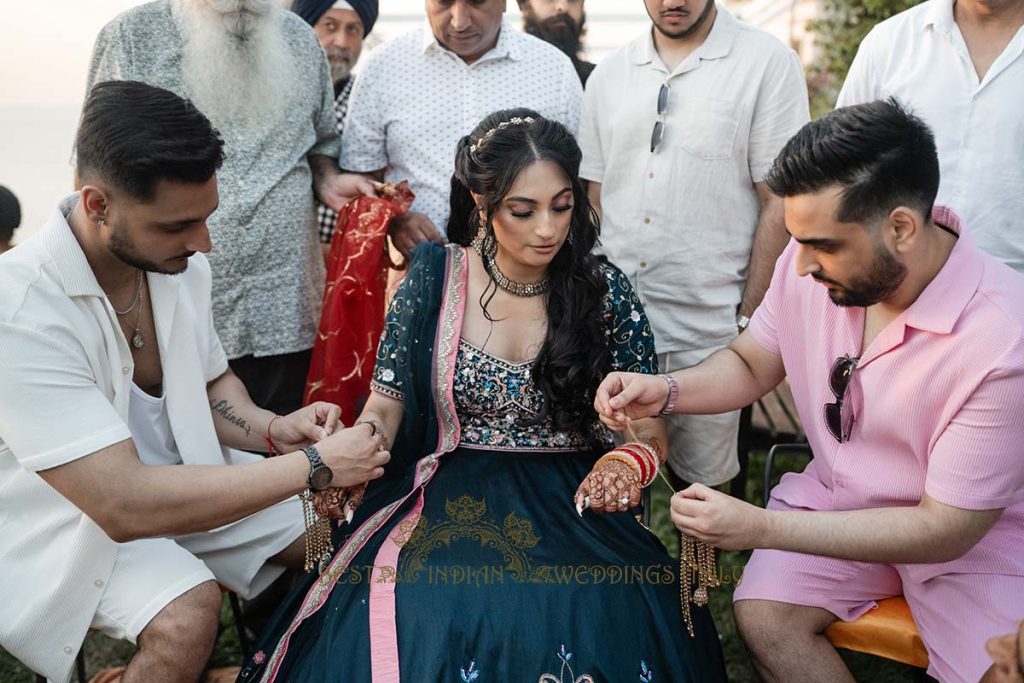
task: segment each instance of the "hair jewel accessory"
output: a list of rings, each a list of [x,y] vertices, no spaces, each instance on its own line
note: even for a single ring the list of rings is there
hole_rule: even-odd
[[[510,126],[528,125],[533,123],[536,120],[532,117],[511,117],[508,121],[504,121],[484,133],[475,143],[470,145],[470,152],[474,153],[479,149],[483,148],[485,145],[497,131],[506,129]]]

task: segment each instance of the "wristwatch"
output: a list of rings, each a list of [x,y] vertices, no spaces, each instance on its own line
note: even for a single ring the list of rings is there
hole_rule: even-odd
[[[750,323],[750,318],[747,316],[741,314],[737,314],[735,320],[737,326],[741,332],[745,330],[749,325]]]
[[[322,460],[317,450],[313,445],[302,448],[309,461],[310,465],[310,472],[308,478],[308,485],[311,490],[316,491],[321,491],[328,488],[333,478],[333,472]]]

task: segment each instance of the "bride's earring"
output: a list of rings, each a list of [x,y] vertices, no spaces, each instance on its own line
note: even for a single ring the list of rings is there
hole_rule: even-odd
[[[470,245],[482,254],[487,230],[485,217],[482,213],[478,213],[478,224],[476,233]]]

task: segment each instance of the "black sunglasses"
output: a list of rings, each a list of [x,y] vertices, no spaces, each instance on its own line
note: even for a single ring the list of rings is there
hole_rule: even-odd
[[[825,419],[828,430],[839,443],[844,443],[848,440],[853,423],[853,414],[847,410],[850,419],[844,420],[843,407],[845,394],[848,388],[854,371],[859,361],[859,357],[842,356],[836,359],[832,367],[829,377],[829,386],[836,399],[835,402],[824,404]]]
[[[670,89],[668,84],[662,84],[657,99],[657,112],[659,119],[655,124],[652,133],[650,148],[651,153],[654,153],[664,137],[665,124],[663,118],[667,112]]]

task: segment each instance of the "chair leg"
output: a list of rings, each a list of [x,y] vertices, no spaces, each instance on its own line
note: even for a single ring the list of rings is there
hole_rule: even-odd
[[[76,658],[76,670],[79,683],[87,683],[87,676],[84,649],[84,645],[80,649]]]
[[[229,602],[234,618],[239,640],[239,643],[243,658],[248,659],[252,651],[252,647],[246,632],[245,623],[238,596],[235,592],[228,592]]]
[[[730,494],[735,498],[746,500],[746,495],[751,444],[752,420],[753,406],[749,405],[741,410],[737,438],[737,451],[740,468],[739,472],[730,484]]]

